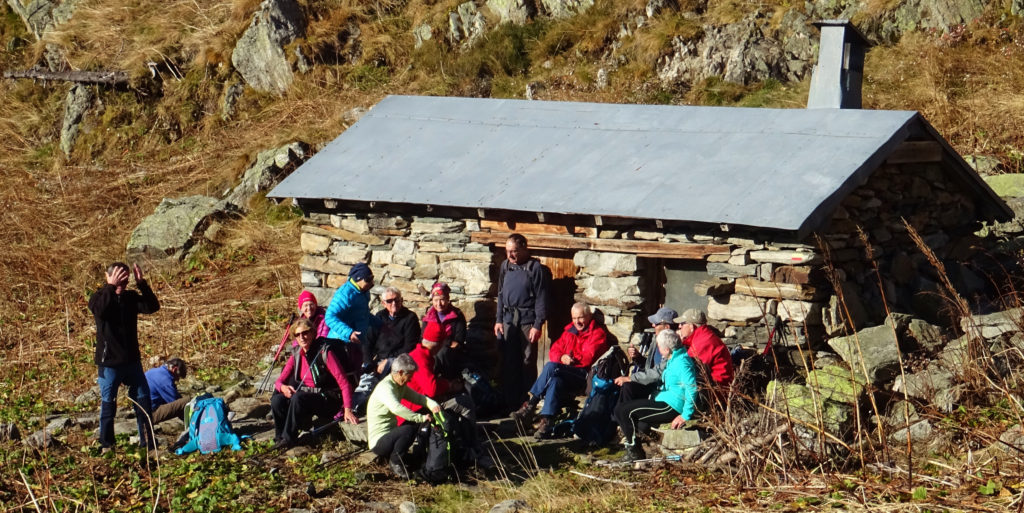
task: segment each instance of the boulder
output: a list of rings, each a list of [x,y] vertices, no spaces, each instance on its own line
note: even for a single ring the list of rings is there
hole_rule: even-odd
[[[459,43],[463,48],[467,48],[473,45],[479,38],[483,36],[486,30],[486,21],[484,17],[478,10],[474,2],[466,2],[457,6],[456,10],[449,13],[449,25],[448,38],[453,43]]]
[[[251,397],[241,397],[231,402],[228,406],[230,410],[236,412],[236,419],[260,419],[266,416],[270,411],[270,405],[268,400]]]
[[[211,220],[231,212],[231,208],[214,198],[198,195],[175,199],[164,198],[153,213],[147,217],[132,231],[126,251],[130,258],[134,256],[143,256],[150,259],[159,260],[170,258],[179,259],[193,246],[198,236],[202,234]]]
[[[670,425],[664,425],[655,431],[661,433],[662,437],[660,445],[665,449],[674,450],[682,450],[697,446],[702,442],[704,438],[699,430],[695,429],[671,429]]]
[[[801,323],[811,325],[820,325],[822,321],[822,307],[821,303],[793,300],[786,300],[778,301],[777,312],[784,322]]]
[[[240,81],[236,81],[225,85],[221,110],[221,120],[226,121],[234,116],[238,99],[240,98],[244,91],[244,83]]]
[[[486,4],[490,11],[499,18],[499,23],[514,23],[519,25],[523,25],[536,14],[534,2],[527,0],[487,0]]]
[[[249,202],[255,195],[268,191],[311,155],[309,147],[305,142],[297,141],[277,148],[263,151],[258,154],[255,161],[245,172],[240,183],[234,187],[224,200],[226,204],[241,211],[247,210]]]
[[[424,42],[432,39],[432,27],[428,24],[422,24],[414,28],[412,32],[415,40],[414,49],[419,49],[424,43]]]
[[[829,400],[814,392],[804,385],[773,381],[768,384],[765,398],[774,409],[794,419],[794,429],[803,433],[806,438],[814,439],[813,431],[809,426],[822,427],[829,433],[838,438],[843,439],[852,429],[855,419],[853,407],[847,404]]]
[[[982,155],[965,155],[964,159],[987,183],[992,175],[995,175],[1001,171],[1002,165],[999,159],[995,157]],[[1020,188],[1020,194],[1014,195],[1018,197],[1024,194],[1024,188]],[[997,192],[1001,197],[1003,195]],[[989,185],[992,186],[991,182]]]
[[[594,0],[540,0],[540,6],[544,13],[554,18],[566,18],[585,11],[594,5]]]
[[[929,352],[934,352],[940,350],[946,342],[946,337],[943,329],[920,319],[914,318],[908,323],[907,332],[910,337],[916,344],[917,348]]]
[[[76,405],[86,404],[100,399],[100,391],[98,386],[95,386],[77,396],[74,401]]]
[[[65,156],[70,156],[79,132],[80,124],[86,112],[92,105],[94,97],[93,89],[89,86],[81,84],[76,84],[69,91],[65,101],[64,115],[60,137],[60,147]]]
[[[22,440],[23,444],[28,447],[33,449],[40,450],[48,449],[54,447],[59,446],[60,442],[54,438],[52,434],[48,432],[45,429],[34,432]]]
[[[908,431],[912,442],[924,442],[929,441],[933,438],[934,429],[930,421],[926,420],[921,420],[909,426],[909,428],[904,427],[892,432],[889,436],[889,440],[894,443],[906,442]]]
[[[899,393],[905,392],[908,396],[925,401],[943,412],[951,412],[958,403],[962,392],[962,387],[956,384],[953,373],[939,365],[934,363],[926,369],[916,373],[906,374],[906,377],[897,376],[893,384],[893,391]]]
[[[960,322],[961,330],[966,334],[976,333],[986,339],[993,339],[1005,333],[1019,332],[1022,320],[1022,313],[1018,310],[1008,310],[985,315],[973,315],[969,317],[962,318]]]
[[[296,0],[264,0],[248,28],[239,39],[232,53],[232,64],[248,85],[261,92],[283,95],[293,81],[293,71],[283,48],[295,40],[305,35],[305,19]]]
[[[847,364],[859,374],[863,374],[866,368],[867,378],[874,384],[879,385],[890,382],[899,372],[899,361],[900,356],[898,344],[893,328],[887,325],[863,329],[853,335],[834,338],[828,341],[829,346],[840,355]]]
[[[414,503],[409,501],[405,501],[400,504],[398,509],[400,513],[415,513],[419,510]]]
[[[848,369],[838,366],[828,366],[823,368],[810,371],[807,376],[806,381],[807,386],[816,390],[822,399],[853,404],[862,398],[867,383],[863,376],[852,372]]]

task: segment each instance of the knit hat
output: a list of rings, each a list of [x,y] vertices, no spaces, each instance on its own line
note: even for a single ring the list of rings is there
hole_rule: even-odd
[[[451,290],[448,284],[441,282],[437,282],[432,285],[430,296],[432,297],[436,296],[449,297]]]
[[[653,325],[662,324],[673,324],[673,318],[679,314],[674,310],[667,307],[662,307],[654,314],[648,317],[648,321]]]
[[[428,341],[438,343],[442,342],[446,335],[445,331],[441,324],[433,322],[428,322],[423,329],[422,339]]]
[[[697,325],[702,325],[706,324],[706,316],[702,311],[695,309],[689,309],[685,311],[678,317],[673,320],[678,323],[685,323]]]
[[[349,278],[356,282],[372,279],[373,275],[367,263],[359,262],[351,268],[348,274]]]
[[[297,308],[301,309],[305,302],[312,301],[316,307],[318,303],[315,296],[310,292],[304,289],[299,295],[297,301]]]

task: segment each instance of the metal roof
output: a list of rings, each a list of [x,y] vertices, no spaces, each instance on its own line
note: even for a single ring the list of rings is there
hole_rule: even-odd
[[[272,190],[270,197],[370,201],[552,213],[579,214],[741,225],[807,233],[823,223],[843,198],[861,184],[899,143],[928,123],[915,112],[841,109],[778,109],[634,105],[439,97],[389,96]],[[975,174],[973,179],[999,201]]]

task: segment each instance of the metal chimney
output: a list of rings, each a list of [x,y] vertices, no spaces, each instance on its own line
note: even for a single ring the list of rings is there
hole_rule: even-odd
[[[870,44],[858,30],[847,20],[822,20],[814,23],[820,30],[821,35],[819,47],[818,64],[813,68],[807,108],[831,108],[858,109],[862,107],[861,94],[865,53]]]

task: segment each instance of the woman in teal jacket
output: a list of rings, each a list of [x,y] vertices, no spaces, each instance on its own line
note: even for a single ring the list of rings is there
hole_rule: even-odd
[[[673,429],[677,429],[696,416],[698,397],[697,375],[698,371],[695,362],[687,353],[687,348],[676,333],[670,330],[664,330],[658,334],[656,340],[659,352],[669,361],[662,375],[662,385],[654,400],[646,399],[639,399],[620,404],[615,410],[615,417],[625,437],[625,445],[626,453],[622,460],[628,462],[645,458],[644,450],[636,440],[636,434],[641,423],[648,426],[671,422]]]

